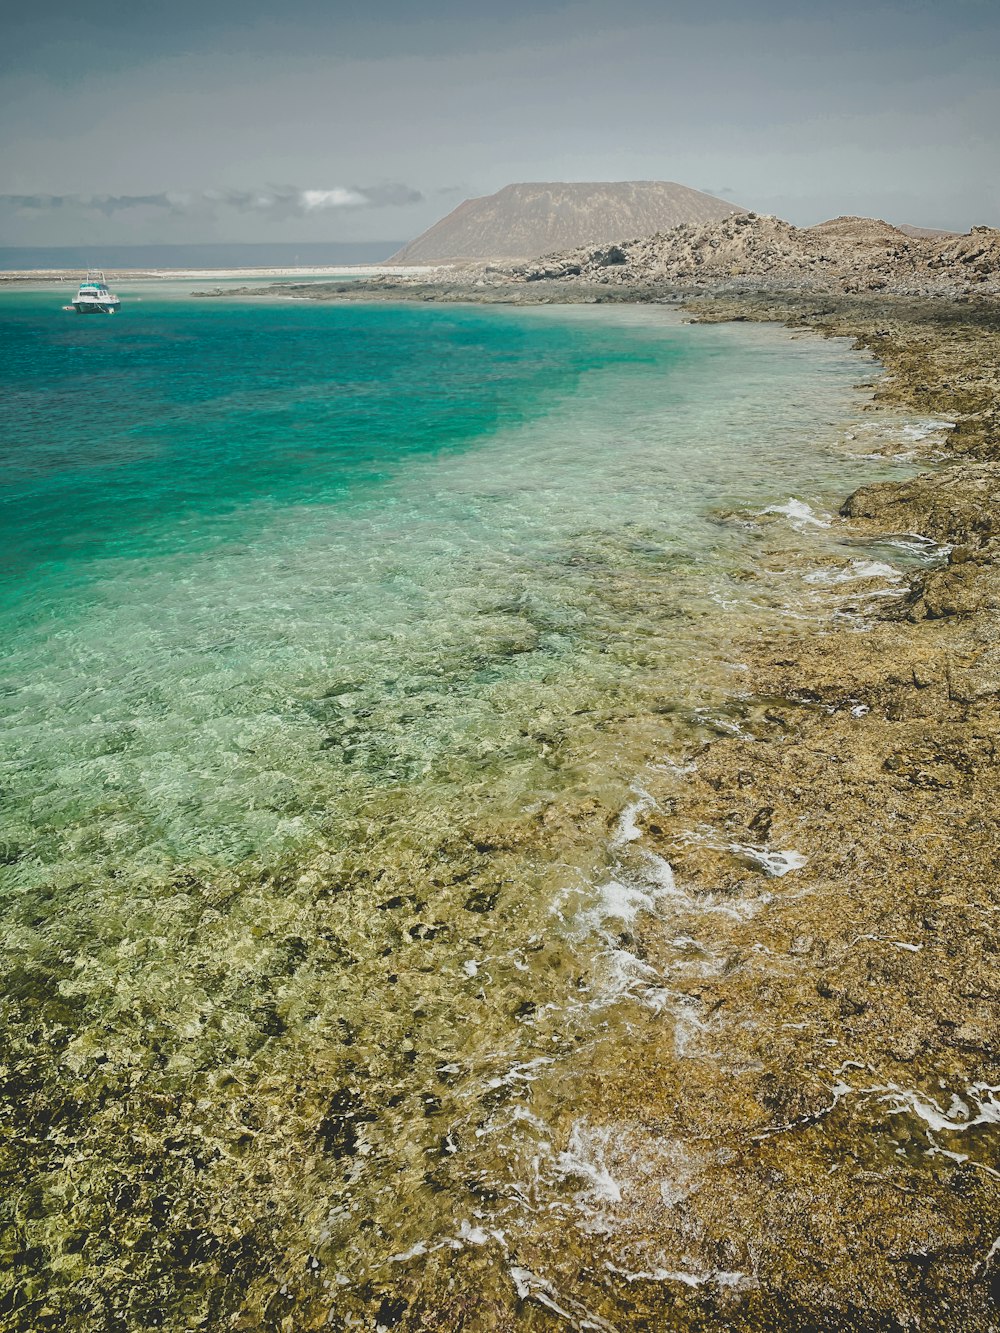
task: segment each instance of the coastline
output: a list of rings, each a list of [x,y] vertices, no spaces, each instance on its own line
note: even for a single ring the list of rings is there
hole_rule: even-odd
[[[1000,1176],[997,1171],[1000,998],[997,985],[1000,713],[998,383],[1000,308],[993,304],[768,293],[688,299],[684,306],[695,320],[773,320],[828,336],[851,336],[874,352],[888,372],[875,391],[873,406],[902,407],[955,422],[930,474],[863,487],[845,499],[839,519],[846,540],[893,540],[915,532],[943,546],[948,562],[913,576],[904,598],[881,605],[860,594],[826,630],[743,642],[737,656],[749,666],[748,687],[712,739],[685,755],[679,769],[649,776],[649,808],[636,816],[640,848],[669,862],[683,893],[673,928],[697,938],[701,905],[746,894],[747,870],[733,869],[732,849],[790,849],[805,862],[793,877],[776,879],[771,902],[748,917],[733,914],[718,966],[673,981],[691,1006],[695,1050],[725,1050],[725,1065],[691,1059],[680,1074],[656,1029],[621,1058],[629,1074],[605,1099],[620,1122],[657,1120],[670,1141],[712,1145],[716,1152],[686,1210],[665,1216],[651,1199],[635,1233],[648,1226],[682,1249],[694,1219],[720,1270],[753,1271],[753,1285],[690,1300],[678,1327],[748,1329],[767,1327],[993,1329],[1000,1290]],[[670,966],[669,929],[655,922],[640,929],[638,954],[656,967]],[[648,1320],[663,1318],[662,1296],[650,1280],[622,1285]]]
[[[954,423],[930,474],[863,487],[845,499],[839,519],[845,539],[894,541],[914,533],[941,545],[947,563],[912,576],[906,596],[881,608],[860,596],[851,614],[821,631],[740,645],[750,684],[717,735],[657,778],[635,823],[642,848],[669,861],[684,890],[674,925],[696,934],[697,905],[745,889],[746,871],[733,876],[731,848],[794,848],[805,865],[758,916],[734,913],[720,969],[675,979],[705,1046],[725,1047],[727,1071],[710,1061],[689,1061],[680,1075],[653,1022],[644,1041],[622,1055],[622,1079],[593,1091],[603,1113],[620,1123],[655,1124],[672,1142],[714,1144],[716,1154],[689,1205],[666,1215],[655,1199],[631,1208],[626,1223],[638,1237],[654,1232],[682,1248],[695,1216],[704,1253],[717,1254],[719,1271],[751,1267],[754,1281],[744,1289],[696,1289],[670,1303],[678,1327],[752,1329],[764,1326],[870,1329],[920,1327],[988,1333],[1000,1298],[1000,1177],[996,1169],[1000,1033],[997,857],[1000,736],[1000,520],[996,501],[1000,483],[1000,308],[994,300],[813,291],[606,287],[562,281],[483,288],[448,281],[282,293],[315,299],[479,301],[524,304],[558,301],[655,301],[681,305],[697,321],[776,321],[823,336],[852,336],[886,367],[872,404],[902,407]],[[646,1319],[663,1318],[663,1291],[654,1273],[622,1278],[618,1295]],[[667,966],[670,953],[662,921],[636,927],[639,957]]]
[[[670,1112],[676,1138],[699,1132],[735,1151],[737,1163],[718,1172],[717,1193],[734,1211],[712,1213],[706,1225],[721,1244],[735,1229],[757,1256],[758,1289],[730,1313],[726,1327],[751,1329],[767,1321],[813,1327],[991,1329],[1000,1292],[1000,1180],[996,1168],[1000,1032],[996,965],[1000,900],[996,878],[1000,696],[997,380],[1000,308],[983,305],[769,295],[704,299],[686,306],[696,320],[775,320],[830,336],[850,335],[875,352],[889,373],[874,394],[874,405],[906,406],[956,422],[931,474],[863,487],[846,499],[839,517],[846,537],[870,540],[917,532],[947,549],[947,564],[913,575],[905,597],[882,608],[858,599],[863,621],[742,646],[751,686],[734,710],[735,734],[721,735],[690,756],[682,782],[670,774],[649,792],[661,812],[642,821],[643,843],[669,861],[691,897],[736,887],[719,845],[794,847],[807,861],[776,909],[733,926],[726,975],[697,981],[689,993],[741,1074],[693,1081]],[[636,1084],[661,1105],[652,1053]],[[694,827],[717,832],[695,843],[684,832]],[[648,957],[657,962],[657,941],[650,931]]]
[[[708,298],[686,309],[698,321],[778,319],[806,331],[865,339],[888,368],[873,403],[955,421],[944,460],[916,426],[912,444],[935,461],[931,477],[863,487],[844,505],[843,552],[922,529],[950,552],[949,562],[915,577],[907,593],[881,605],[864,579],[844,583],[828,625],[769,638],[749,627],[732,647],[746,687],[693,732],[688,748],[642,774],[644,786],[613,827],[572,788],[533,822],[529,844],[550,861],[606,837],[625,886],[643,884],[660,857],[675,869],[648,886],[656,911],[636,910],[606,931],[651,997],[627,1049],[607,1030],[600,1060],[547,1084],[525,1064],[554,1128],[551,1170],[572,1183],[595,1225],[612,1227],[623,1267],[599,1263],[600,1245],[552,1247],[554,1217],[527,1218],[507,1241],[474,1211],[456,1247],[397,1247],[376,1282],[340,1293],[344,1309],[389,1310],[400,1328],[539,1327],[565,1299],[572,1327],[787,1329],[992,1328],[1000,1212],[990,1146],[997,1106],[994,903],[996,711],[990,664],[993,396],[989,383],[962,382],[972,345],[983,368],[996,363],[995,316],[976,332],[959,306],[955,338],[936,326],[950,303],[895,320],[893,304],[768,295]],[[321,1126],[327,1150],[348,1169],[371,1113],[358,1044],[340,1069],[324,1041],[318,1064],[302,1063],[291,1105],[279,1074],[255,1097],[220,1096],[226,1122],[191,1157],[222,1149],[232,1181],[209,1229],[197,1207],[156,1228],[163,1255],[138,1256],[126,1280],[142,1300],[150,1270],[177,1301],[178,1259],[221,1300],[245,1279],[267,1312],[242,1311],[242,1325],[330,1326],[334,1269],[277,1244],[259,1210],[252,1228],[227,1230],[242,1209],[273,1207],[299,1245],[294,1183],[313,1135],[318,1090],[337,1088]],[[440,843],[401,858],[403,887],[372,924],[390,957],[398,924],[429,967],[446,896],[488,937],[492,890],[519,877],[514,824],[462,811]],[[326,854],[276,884],[298,938],[350,915],[359,866]],[[159,1207],[162,1140],[135,1106],[126,1155],[139,1188]],[[422,992],[404,997],[386,1030],[385,1050],[441,1061],[407,1026]],[[384,822],[387,859],[415,813],[387,798],[368,813]],[[544,939],[530,964],[579,975],[570,945]],[[205,886],[221,926],[240,883],[235,874]],[[448,1146],[413,1165],[437,1180],[462,1161]],[[569,1009],[537,1020],[544,1039],[573,1041]],[[87,1216],[94,1240],[128,1227],[130,1203],[107,1222]],[[269,1177],[257,1174],[249,1132],[269,1142]],[[767,577],[804,572],[782,554],[760,561]],[[360,972],[339,962],[320,982],[355,987]],[[584,1001],[578,1011],[589,1040],[605,1028]],[[647,299],[677,305],[692,295],[652,288]],[[748,514],[718,512],[718,523],[746,525]],[[560,298],[556,284],[527,301],[545,304]],[[308,1229],[323,1238],[322,1199]],[[438,885],[431,929],[425,885]],[[668,998],[660,1010],[643,966]],[[485,299],[456,285],[447,299]],[[485,994],[477,1022],[494,1021]],[[679,1256],[666,1272],[653,1255]],[[240,1119],[265,1108],[268,1123]],[[179,885],[196,902],[202,886]],[[585,302],[603,294],[574,287]]]
[[[151,281],[198,281],[251,279],[274,279],[335,278],[347,275],[358,278],[402,277],[412,273],[424,273],[432,271],[431,267],[404,268],[385,264],[295,267],[238,267],[223,269],[192,268],[184,269],[155,268],[141,269],[123,269],[109,268],[105,270],[108,282]],[[0,287],[11,285],[48,287],[54,285],[71,284],[80,280],[80,268],[0,270]]]

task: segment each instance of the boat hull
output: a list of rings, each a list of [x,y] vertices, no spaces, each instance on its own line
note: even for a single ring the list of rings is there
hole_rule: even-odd
[[[119,309],[120,303],[116,302],[74,301],[71,306],[79,314],[113,314]]]

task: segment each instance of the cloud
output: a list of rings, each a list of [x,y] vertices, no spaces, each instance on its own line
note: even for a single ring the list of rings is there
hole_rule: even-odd
[[[306,212],[335,208],[363,206],[371,202],[362,193],[352,190],[339,188],[320,190],[314,189],[302,191],[298,200]]]
[[[398,207],[420,203],[425,198],[421,192],[405,184],[390,182],[367,187],[335,187],[323,189],[292,187],[268,187],[252,190],[229,189],[128,195],[92,194],[0,194],[0,205],[22,213],[43,212],[65,209],[95,213],[107,217],[132,210],[150,210],[177,215],[203,215],[232,210],[243,213],[260,213],[281,217],[301,217],[329,210]]]
[[[0,195],[0,202],[21,212],[44,211],[66,208],[81,208],[108,216],[120,211],[138,207],[149,207],[177,211],[183,211],[172,196],[166,193],[143,195],[63,195],[41,194],[19,195]]]

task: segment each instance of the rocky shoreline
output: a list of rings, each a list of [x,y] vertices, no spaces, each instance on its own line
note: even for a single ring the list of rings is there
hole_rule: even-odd
[[[629,947],[667,974],[720,1060],[677,1059],[660,1024],[622,1056],[622,1077],[592,1090],[600,1119],[641,1126],[672,1142],[705,1146],[689,1194],[673,1208],[632,1202],[620,1224],[716,1271],[752,1273],[744,1287],[717,1284],[666,1298],[656,1274],[629,1274],[604,1315],[631,1309],[628,1326],[709,1329],[947,1330],[992,1333],[1000,1321],[1000,919],[1000,781],[1000,304],[988,294],[825,290],[731,277],[707,287],[658,281],[596,282],[586,273],[525,275],[446,274],[427,280],[281,289],[313,299],[479,301],[517,304],[592,301],[682,302],[693,319],[775,321],[827,336],[852,336],[886,368],[872,406],[902,407],[955,424],[931,470],[908,481],[865,486],[847,499],[839,517],[846,546],[918,536],[940,545],[939,564],[913,575],[904,596],[880,603],[859,593],[824,630],[741,644],[749,685],[710,739],[693,746],[678,773],[656,775],[637,827],[645,847],[670,861],[689,908],[721,898],[744,903],[763,866],[732,855],[732,848],[795,848],[805,862],[793,877],[776,879],[761,910],[722,917],[724,967],[677,973],[662,921],[641,926]]]
[[[973,227],[968,234],[913,234],[876,219],[843,216],[810,228],[798,228],[775,217],[740,212],[713,223],[684,225],[636,239],[549,254],[527,263],[463,263],[388,275],[369,285],[338,283],[282,288],[283,293],[322,299],[391,298],[393,293],[429,300],[476,300],[519,304],[543,301],[657,301],[672,292],[753,295],[761,292],[817,294],[872,294],[950,299],[1000,296],[1000,230],[987,226]]]
[[[845,540],[878,540],[916,533],[942,544],[947,561],[912,578],[906,596],[881,607],[860,597],[840,628],[743,645],[753,686],[734,706],[734,727],[692,755],[682,783],[667,776],[651,794],[662,811],[643,833],[693,895],[741,888],[721,844],[793,846],[808,858],[791,891],[780,890],[766,912],[732,924],[727,972],[690,988],[725,1048],[727,1069],[673,1102],[674,1133],[725,1142],[737,1158],[714,1169],[715,1186],[698,1194],[711,1205],[699,1224],[720,1243],[737,1233],[760,1285],[721,1317],[694,1318],[692,1327],[989,1330],[997,1327],[1000,1269],[998,917],[998,748],[1000,744],[1000,552],[997,406],[1000,311],[997,305],[766,295],[695,302],[694,318],[776,320],[831,336],[849,334],[874,351],[888,371],[874,400],[952,419],[946,458],[912,481],[864,486],[840,511]],[[692,843],[683,830],[712,829],[720,836]]]

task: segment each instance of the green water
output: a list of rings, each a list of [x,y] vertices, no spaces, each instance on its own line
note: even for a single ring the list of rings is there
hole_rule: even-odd
[[[439,1327],[487,1327],[518,1316],[518,1219],[553,1209],[553,1243],[615,1248],[579,1222],[590,1206],[570,1170],[525,1184],[543,1146],[577,1154],[586,1113],[565,1090],[610,1039],[627,1040],[631,1004],[661,1002],[607,928],[602,886],[622,849],[619,820],[642,773],[742,688],[739,635],[831,610],[820,584],[762,573],[762,553],[809,554],[820,571],[853,568],[822,519],[852,485],[891,472],[845,441],[871,432],[856,385],[872,368],[859,354],[770,328],[688,327],[662,310],[440,308],[212,301],[144,287],[110,320],[63,314],[51,292],[1,295],[0,362],[5,402],[0,557],[2,860],[7,1124],[3,1250],[11,1328],[316,1328],[417,1321],[471,1290],[485,1303],[466,1326],[445,1312]]]

